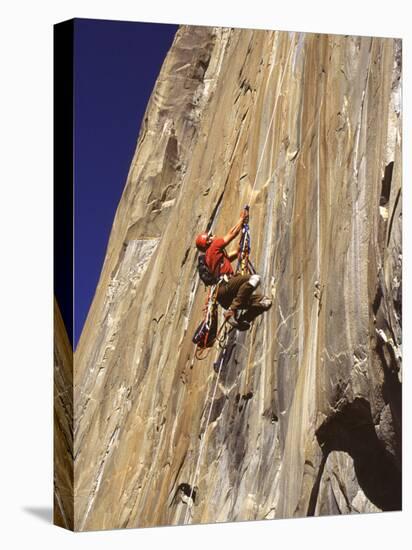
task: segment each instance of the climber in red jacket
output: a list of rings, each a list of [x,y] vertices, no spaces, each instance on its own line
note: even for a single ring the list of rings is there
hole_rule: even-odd
[[[244,210],[235,226],[232,227],[224,237],[218,237],[212,234],[203,233],[197,236],[196,245],[199,250],[205,253],[205,262],[211,273],[218,277],[223,277],[218,287],[217,300],[222,307],[226,309],[225,318],[231,325],[239,330],[246,330],[250,328],[250,324],[257,316],[270,309],[272,304],[271,300],[255,292],[260,283],[261,278],[258,274],[248,275],[235,274],[231,264],[238,256],[237,252],[227,253],[226,246],[235,239],[240,232],[244,223],[248,217],[248,211]],[[241,310],[246,310],[242,315]]]

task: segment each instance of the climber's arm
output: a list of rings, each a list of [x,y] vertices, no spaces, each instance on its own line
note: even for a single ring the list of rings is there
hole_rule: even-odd
[[[236,250],[237,251],[228,252],[228,259],[232,262],[238,258],[238,251]]]
[[[238,235],[242,228],[243,222],[245,218],[247,215],[246,211],[242,211],[241,215],[238,221],[235,226],[232,227],[229,231],[223,238],[224,242],[224,246],[226,246]]]

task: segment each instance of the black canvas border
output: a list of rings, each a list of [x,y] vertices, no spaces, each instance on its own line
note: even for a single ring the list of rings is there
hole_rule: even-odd
[[[74,209],[73,205],[74,175],[74,19],[55,25],[53,30],[54,40],[54,55],[53,59],[54,79],[53,131],[54,135],[53,166],[54,196],[53,200],[54,212],[54,242],[53,246],[54,262],[54,292],[62,314],[69,340],[73,346],[74,321],[73,300],[74,295],[73,280],[73,237]]]

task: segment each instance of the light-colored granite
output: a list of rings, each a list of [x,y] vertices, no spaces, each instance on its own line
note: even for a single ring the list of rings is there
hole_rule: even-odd
[[[399,509],[401,454],[401,192],[400,40],[197,27],[180,27],[149,102],[125,189],[115,218],[103,270],[75,357],[74,420],[74,454],[75,530],[84,530],[259,519]],[[201,362],[194,361],[191,337],[201,317],[205,293],[197,277],[194,238],[211,220],[218,235],[234,224],[244,203],[251,203],[252,258],[275,305],[248,333],[237,334],[233,350],[223,368],[207,423],[216,377],[213,366],[218,350]]]

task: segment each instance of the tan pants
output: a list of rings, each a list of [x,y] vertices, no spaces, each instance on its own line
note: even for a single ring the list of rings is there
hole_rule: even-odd
[[[247,311],[243,318],[251,323],[257,316],[266,310],[260,305],[263,295],[254,292],[255,288],[248,283],[251,275],[242,275],[238,274],[230,278],[228,282],[222,281],[219,286],[217,297],[217,301],[223,308],[236,310],[239,309],[246,309]]]

